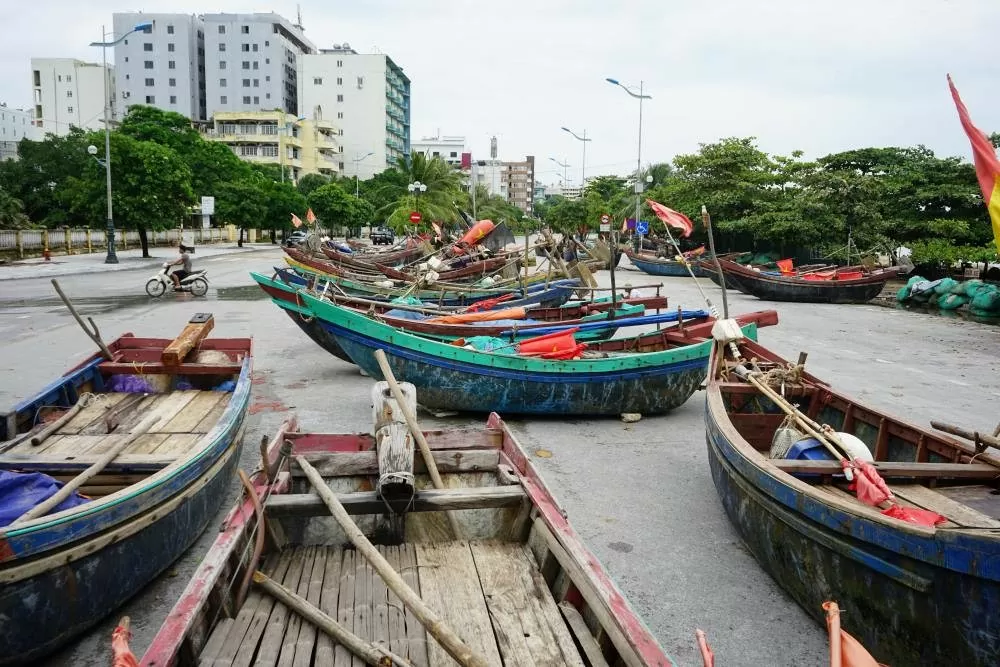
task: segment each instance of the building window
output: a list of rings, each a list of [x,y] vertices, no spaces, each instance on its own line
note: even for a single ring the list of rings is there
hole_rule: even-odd
[[[245,25],[241,27],[241,33],[244,34],[249,34],[250,32],[249,26]]]
[[[254,43],[252,46],[252,51],[254,52],[258,52],[258,44]]]
[[[168,69],[176,69],[176,61],[172,60],[168,61]]]
[[[72,76],[70,75],[66,75],[66,82],[72,82]]]
[[[224,95],[220,97],[220,103],[224,105],[228,104],[228,100],[227,96]]]
[[[177,98],[175,95],[171,95],[169,99],[170,99],[170,104],[176,104],[177,102]]]
[[[221,70],[225,70],[226,68],[226,61],[219,61],[219,69]]]
[[[145,86],[150,87],[154,86],[154,79],[152,78],[146,78],[145,81]]]
[[[266,99],[270,99],[271,98],[271,94],[270,93],[266,93],[265,97]]]
[[[151,43],[144,43],[143,48],[144,51],[148,52],[152,52],[153,50],[153,44]]]
[[[167,46],[167,51],[170,52],[174,52],[175,50],[175,44],[173,43],[168,43]]]
[[[270,59],[268,58],[265,59],[265,64],[270,64]]]
[[[343,129],[339,129],[338,131],[338,135],[341,136],[343,136],[344,132]]]
[[[167,28],[167,34],[174,34],[174,26],[172,25],[168,25]]]
[[[314,77],[313,82],[314,85],[322,85],[323,81],[321,77]]]
[[[258,70],[259,68],[259,61],[253,61],[253,70]]]
[[[243,79],[242,82],[243,87],[249,87],[250,85],[250,79]]]
[[[253,87],[259,87],[259,79],[253,79]]]
[[[364,83],[364,77],[360,76],[358,77],[357,78],[357,86],[359,89],[363,87]]]
[[[220,87],[226,87],[227,85],[227,81],[225,78],[221,78],[223,79],[220,79]]]
[[[251,97],[249,96],[243,96],[243,104],[247,104],[247,105],[251,103]]]
[[[253,101],[254,104],[256,105],[260,104],[260,100],[259,96],[254,96]]]
[[[67,112],[70,113],[74,113],[74,107],[70,106],[67,107]]]
[[[343,119],[344,115],[343,112],[338,112],[337,117],[339,119]]]
[[[221,34],[225,34],[226,30],[224,25],[219,25],[218,28],[218,33]]]
[[[248,61],[242,61],[242,69],[247,70],[251,69],[250,68],[250,62]]]
[[[265,157],[278,157],[279,153],[277,145],[262,145],[261,148],[261,155]]]
[[[144,61],[144,68],[147,69],[153,69],[154,65],[153,61]]]
[[[129,62],[129,57],[127,56],[126,55],[125,60],[126,63]]]
[[[71,90],[67,90],[66,93],[66,97],[68,98],[72,98],[73,96],[73,91]]]
[[[176,79],[174,78],[170,78],[168,81],[168,86],[172,87],[176,87]]]
[[[265,78],[265,82],[270,82],[271,79],[269,75],[266,75]]]
[[[150,95],[146,95],[148,96],[145,96],[145,103],[150,105],[155,104],[155,96]]]
[[[337,102],[342,102],[344,101],[344,97],[342,94],[338,94],[340,95],[337,95]]]
[[[243,43],[241,46],[241,50],[244,52],[250,52],[250,47],[249,43]]]
[[[264,45],[266,47],[270,46],[269,45],[269,40],[265,40]]]
[[[221,52],[225,52],[226,50],[226,44],[224,43],[219,43],[219,49],[217,49]]]
[[[338,60],[336,63],[336,65],[338,68],[343,66],[343,62],[342,60]]]
[[[126,80],[129,80],[130,79],[130,75],[128,74],[126,74],[125,77]]]
[[[450,157],[453,158],[457,158],[457,152],[453,151],[451,152],[450,153]]]
[[[342,85],[343,83],[343,79],[342,77],[338,77],[336,81],[337,85]]]

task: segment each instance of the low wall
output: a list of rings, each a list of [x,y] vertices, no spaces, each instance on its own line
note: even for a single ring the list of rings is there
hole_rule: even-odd
[[[22,258],[42,255],[46,249],[55,254],[82,254],[106,251],[106,231],[102,229],[57,229],[53,230],[0,230],[0,254],[12,258]],[[146,233],[150,246],[176,246],[183,235],[184,242],[194,244],[227,243],[237,242],[239,230],[231,225],[223,228],[204,228],[173,229]],[[117,249],[139,248],[140,244],[138,230],[115,230]]]

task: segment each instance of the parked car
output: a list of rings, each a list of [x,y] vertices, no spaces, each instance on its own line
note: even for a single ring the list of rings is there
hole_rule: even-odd
[[[369,237],[373,245],[384,244],[390,245],[394,243],[395,237],[394,232],[390,229],[386,227],[376,227],[371,230]]]
[[[284,245],[287,247],[298,245],[305,242],[308,236],[308,232],[299,230],[293,232],[285,238]]]

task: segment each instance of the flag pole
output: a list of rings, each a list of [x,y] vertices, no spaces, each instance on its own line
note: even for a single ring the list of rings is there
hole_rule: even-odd
[[[711,314],[718,319],[720,316],[719,312],[702,288],[692,270],[689,262],[684,257],[677,243],[674,239],[669,226],[666,221],[662,220],[668,239],[668,240],[682,261],[689,274],[694,281],[697,288],[703,299],[707,305]],[[728,312],[726,317],[728,320]]]
[[[710,251],[712,255],[714,263],[720,279],[719,283],[721,287],[723,307],[723,314],[725,319],[729,318],[725,275],[722,271],[721,264],[718,259],[715,247],[713,231],[711,223],[711,218],[704,203],[701,209],[702,220],[705,226],[708,238]]]

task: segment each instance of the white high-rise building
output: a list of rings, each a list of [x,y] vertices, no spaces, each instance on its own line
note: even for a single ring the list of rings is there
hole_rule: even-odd
[[[0,103],[0,160],[15,159],[18,154],[17,150],[18,142],[25,138],[36,140],[40,138],[40,133],[33,123],[33,117],[30,111],[10,108],[4,103]]]
[[[346,176],[356,176],[366,179],[394,164],[400,158],[410,154],[410,81],[399,66],[384,54],[358,54],[347,43],[299,58],[299,88],[300,114],[333,120],[343,133],[340,138],[343,157],[339,172]]]
[[[114,13],[113,18],[114,36],[127,33],[140,23],[153,22],[153,26],[145,31],[132,33],[113,49],[118,82],[115,109],[116,118],[123,118],[130,105],[148,105],[180,113],[193,120],[205,119],[204,46],[204,24],[200,16],[181,14]]]
[[[455,168],[461,168],[462,162],[462,156],[465,152],[465,136],[445,136],[439,135],[432,137],[423,137],[418,141],[411,141],[411,154],[423,153],[428,158],[439,157]]]
[[[104,69],[102,65],[69,58],[31,58],[31,69],[35,126],[43,133],[51,133],[59,136],[68,135],[71,125],[92,131],[103,128],[105,104],[104,89]],[[107,70],[110,95],[114,95],[116,78],[110,65]]]
[[[305,38],[301,27],[274,13],[249,14],[204,14],[205,82],[206,107],[209,118],[217,111],[282,110],[297,116],[308,115],[300,108],[297,75],[302,55],[315,52],[315,47]]]

